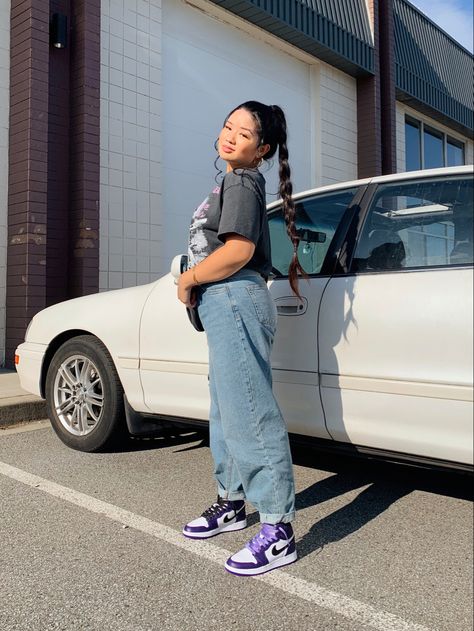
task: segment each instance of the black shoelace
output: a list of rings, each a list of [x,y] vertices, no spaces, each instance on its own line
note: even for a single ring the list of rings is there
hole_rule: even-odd
[[[229,510],[230,510],[230,501],[218,497],[218,501],[204,511],[201,516],[207,519],[208,518],[218,515]]]

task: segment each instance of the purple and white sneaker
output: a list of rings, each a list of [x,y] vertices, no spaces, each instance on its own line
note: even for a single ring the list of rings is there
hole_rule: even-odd
[[[218,495],[217,501],[202,513],[200,517],[191,521],[185,525],[182,531],[184,535],[191,538],[200,539],[211,537],[224,532],[241,530],[247,526],[247,522],[245,510],[245,500],[233,500],[223,499]]]
[[[277,524],[262,524],[261,531],[247,543],[244,548],[229,558],[224,565],[227,571],[238,575],[255,575],[264,573],[276,568],[295,562],[297,558],[294,533],[291,524],[281,522]]]

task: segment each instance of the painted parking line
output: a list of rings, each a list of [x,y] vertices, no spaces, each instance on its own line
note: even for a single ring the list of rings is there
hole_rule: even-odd
[[[232,552],[206,541],[190,540],[174,529],[124,509],[4,463],[0,461],[0,474],[43,492],[147,534],[219,565],[225,573],[223,565]],[[403,619],[393,614],[376,609],[370,605],[297,577],[285,571],[277,569],[266,574],[253,577],[234,577],[235,580],[258,580],[286,593],[297,597],[338,614],[365,627],[385,631],[431,631],[426,627]]]

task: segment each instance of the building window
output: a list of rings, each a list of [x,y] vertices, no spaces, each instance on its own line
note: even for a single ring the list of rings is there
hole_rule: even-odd
[[[406,156],[406,170],[408,171],[421,169],[421,153],[420,130],[420,124],[415,121],[411,121],[407,120],[405,126]]]
[[[427,169],[434,168],[445,167],[443,145],[444,143],[443,134],[424,126],[423,137],[424,161],[423,168]]]
[[[447,161],[449,166],[458,166],[464,164],[464,145],[459,141],[449,137],[447,139]]]
[[[456,166],[465,164],[465,154],[464,143],[451,137],[444,133],[427,125],[420,121],[407,116],[405,119],[405,129],[406,171],[435,168],[447,166]]]

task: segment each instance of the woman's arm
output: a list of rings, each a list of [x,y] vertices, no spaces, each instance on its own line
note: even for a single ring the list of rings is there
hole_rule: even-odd
[[[193,279],[193,270],[199,284],[221,280],[231,275],[243,267],[253,256],[255,249],[255,244],[250,240],[243,236],[236,233],[229,233],[223,246],[217,249],[209,255],[195,267],[183,273],[180,277],[179,285],[185,290],[189,289],[196,284]]]

